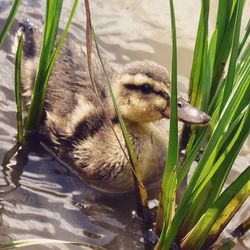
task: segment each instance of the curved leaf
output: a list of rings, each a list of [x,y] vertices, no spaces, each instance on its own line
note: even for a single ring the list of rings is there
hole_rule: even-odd
[[[163,223],[166,228],[165,232],[169,227],[173,217],[174,206],[177,182],[177,176],[175,168],[176,168],[178,161],[178,132],[177,109],[177,52],[176,29],[175,18],[174,5],[172,0],[170,0],[171,21],[172,39],[172,63],[171,86],[170,111],[170,121],[169,138],[164,175],[163,176],[161,188],[160,203],[158,208],[156,225],[157,231],[160,232],[162,228]],[[163,233],[160,238],[159,242],[160,246],[165,236]]]
[[[6,36],[9,29],[10,28],[15,16],[17,10],[20,3],[20,0],[15,0],[13,4],[10,12],[6,21],[3,29],[0,34],[0,48],[2,44],[5,39]]]
[[[21,85],[21,60],[22,54],[23,38],[22,33],[19,39],[18,46],[16,54],[15,67],[15,93],[17,112],[17,131],[18,129],[17,137],[17,141],[20,143],[24,142],[23,141],[23,128],[22,109],[22,104]]]

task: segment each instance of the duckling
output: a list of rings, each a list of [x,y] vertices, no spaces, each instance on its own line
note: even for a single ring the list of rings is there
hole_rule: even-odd
[[[97,56],[93,54],[93,75],[100,99],[106,111],[106,115],[100,106],[93,90],[88,71],[86,50],[85,46],[72,37],[66,38],[59,53],[51,75],[49,81],[44,105],[40,131],[44,142],[49,149],[62,161],[72,168],[88,185],[105,192],[119,193],[133,190],[134,186],[131,168],[129,163],[125,144],[118,120],[112,104],[109,92],[106,87],[104,77]],[[118,106],[127,128],[135,153],[138,162],[141,167],[141,174],[144,184],[148,185],[159,180],[163,174],[166,151],[166,136],[156,122],[169,117],[170,95],[170,82],[167,71],[164,67],[150,61],[135,61],[116,71],[106,62],[106,68]],[[41,41],[41,33],[25,22],[22,26],[24,36],[22,78],[23,106],[26,113],[28,112],[37,65]],[[209,116],[188,104],[182,97],[178,95],[178,117],[180,121],[193,124],[204,125],[209,122]],[[113,131],[110,125],[111,120]]]

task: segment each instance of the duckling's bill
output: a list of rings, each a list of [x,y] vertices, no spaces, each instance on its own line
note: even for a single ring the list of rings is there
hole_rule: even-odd
[[[191,105],[187,102],[181,97],[179,96],[177,100],[177,104],[178,120],[183,121],[181,122],[197,125],[204,126],[208,124],[210,120],[210,116],[208,115],[204,112],[199,110]],[[169,118],[170,116],[170,108],[168,104],[163,114],[166,118]]]

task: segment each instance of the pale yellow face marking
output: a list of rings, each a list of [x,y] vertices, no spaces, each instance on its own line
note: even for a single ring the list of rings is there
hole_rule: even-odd
[[[155,92],[164,92],[169,95],[170,89],[169,91],[169,86],[162,82],[158,82],[142,74],[133,75],[125,74],[119,79],[119,83],[113,85],[113,89],[116,99],[121,111],[123,117],[129,120],[137,122],[149,122],[158,120],[162,118],[162,114],[161,111],[165,109],[167,104],[166,100],[160,96],[156,95],[155,96],[149,95],[145,95],[145,98],[141,99],[139,92],[131,91],[131,94],[128,95],[122,92],[129,92],[125,89],[124,84],[132,84],[136,86],[140,86],[144,84],[150,85]],[[127,100],[129,97],[129,101]]]

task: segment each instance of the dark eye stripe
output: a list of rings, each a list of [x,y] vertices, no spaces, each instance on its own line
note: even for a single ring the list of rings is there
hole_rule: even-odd
[[[128,83],[124,85],[127,89],[139,91],[142,91],[143,93],[142,89],[144,85],[145,85],[147,84],[137,85],[130,83]],[[164,98],[165,99],[169,99],[169,98],[168,94],[162,91],[156,91],[152,88],[151,88],[151,92]],[[152,87],[150,85],[148,86]]]
[[[128,83],[124,85],[127,89],[134,90],[140,90],[141,86],[138,86],[134,84],[132,84]]]
[[[155,93],[155,92],[152,87],[148,84],[137,85],[128,83],[129,84],[125,84],[125,87],[128,89],[133,90],[137,90],[141,91],[146,94],[151,93]]]

